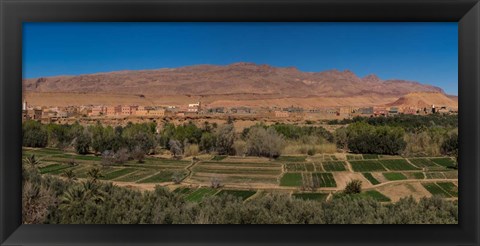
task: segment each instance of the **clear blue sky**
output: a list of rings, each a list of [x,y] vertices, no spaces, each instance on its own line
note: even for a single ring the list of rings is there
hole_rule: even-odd
[[[448,93],[458,95],[458,46],[457,23],[435,23],[430,23],[23,23],[23,78],[30,78],[59,75],[73,75],[121,70],[169,68],[199,64],[214,64],[223,65],[238,62],[251,62],[276,66],[294,66],[303,71],[314,72],[332,69],[348,69],[361,76],[373,73],[384,79],[406,79],[439,86]]]

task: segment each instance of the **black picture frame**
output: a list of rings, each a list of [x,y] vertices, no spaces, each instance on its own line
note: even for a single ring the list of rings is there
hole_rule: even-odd
[[[80,0],[0,0],[1,29],[0,104],[0,245],[7,245],[158,245],[209,245],[216,244],[255,245],[304,245],[308,244],[351,245],[479,245],[480,239],[479,153],[480,147],[480,6],[477,0],[404,0],[381,1],[375,0],[262,0],[258,1],[246,0],[142,0],[138,1]],[[21,225],[21,168],[22,28],[22,22],[65,22],[97,21],[104,22],[135,21],[276,21],[292,22],[307,21],[385,21],[400,22],[449,21],[458,22],[459,28],[459,142],[460,146],[459,161],[462,165],[459,171],[459,225],[453,225]]]

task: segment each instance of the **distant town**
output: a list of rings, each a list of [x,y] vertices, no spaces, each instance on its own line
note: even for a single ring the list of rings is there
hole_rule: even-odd
[[[27,101],[24,101],[22,107],[22,120],[35,120],[44,123],[66,122],[73,121],[80,119],[117,119],[121,120],[130,119],[136,119],[137,121],[158,119],[167,117],[174,118],[221,118],[234,117],[246,119],[286,119],[295,121],[310,120],[319,120],[348,119],[357,116],[367,117],[392,116],[399,114],[418,115],[426,115],[434,113],[447,114],[457,114],[459,109],[446,106],[438,105],[431,105],[431,107],[403,107],[389,106],[353,107],[328,107],[306,108],[292,106],[283,108],[274,106],[270,107],[253,108],[249,107],[210,107],[199,102],[193,102],[187,105],[175,106],[164,105],[160,106],[124,105],[103,105],[57,106],[51,107],[35,105],[29,105]]]

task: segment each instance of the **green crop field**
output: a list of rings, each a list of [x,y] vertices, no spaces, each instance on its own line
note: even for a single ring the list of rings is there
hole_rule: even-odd
[[[300,173],[285,173],[280,180],[280,186],[301,186],[302,184],[302,174]]]
[[[312,178],[313,186],[316,187],[336,187],[337,185],[332,173],[312,173]]]
[[[305,200],[306,200],[325,201],[329,194],[327,193],[293,193],[292,196],[294,198]]]
[[[345,166],[345,162],[341,161],[327,161],[322,163],[324,171],[345,171],[347,170]]]
[[[193,190],[192,188],[186,187],[180,187],[176,189],[173,192],[177,194],[183,195],[191,193]]]
[[[416,166],[421,168],[426,167],[426,168],[431,167],[436,167],[437,165],[433,162],[431,161],[427,158],[409,158],[408,160],[413,164]]]
[[[404,172],[406,173],[402,173],[409,179],[425,179],[425,177],[424,173],[420,172]]]
[[[367,190],[369,191],[362,192],[361,195],[366,197],[370,197],[376,200],[376,201],[383,202],[389,202],[392,200],[386,196],[378,191],[374,190]]]
[[[443,189],[435,183],[422,183],[422,184],[432,195],[437,196],[448,198],[453,196],[452,195]]]
[[[215,195],[218,191],[218,190],[210,188],[198,188],[186,196],[185,199],[189,201],[198,202],[207,197]]]
[[[304,164],[302,163],[288,163],[286,164],[285,165],[285,170],[288,172],[297,172],[306,171],[306,168]]]
[[[362,153],[363,159],[378,159],[379,156],[376,154],[363,154]]]
[[[41,174],[50,173],[56,171],[62,170],[70,167],[69,165],[53,164],[46,166],[39,169]]]
[[[453,168],[455,163],[454,162],[451,158],[430,158],[431,161],[437,164],[446,168]]]
[[[347,154],[346,156],[347,160],[363,160],[363,159],[362,155],[357,155]]]
[[[222,190],[216,194],[216,196],[227,195],[229,195],[240,198],[241,200],[245,200],[250,197],[254,195],[257,191],[245,190]]]
[[[382,173],[385,178],[390,181],[403,180],[407,179],[407,177],[401,173],[389,172],[387,173]]]
[[[429,172],[425,173],[426,180],[427,179],[445,179],[445,175],[441,172]]]
[[[276,161],[285,162],[305,162],[306,158],[306,156],[281,156],[277,158]]]
[[[451,196],[456,197],[458,197],[458,187],[454,184],[451,182],[437,182],[436,184],[451,195]]]
[[[381,184],[380,183],[380,181],[379,181],[373,177],[374,176],[370,173],[362,173],[363,176],[373,185]]]
[[[210,160],[216,161],[220,161],[228,157],[225,155],[217,155],[215,156]]]
[[[119,177],[114,179],[115,181],[126,182],[135,182],[145,178],[155,173],[154,171],[150,170],[138,170],[125,176]]]
[[[357,161],[350,161],[350,163],[352,167],[353,170],[357,172],[362,172],[381,171],[386,171],[386,170],[380,162],[376,160],[361,160]]]
[[[114,171],[104,174],[102,178],[100,179],[109,180],[115,179],[117,178],[126,175],[135,171],[135,169],[131,168],[124,168],[122,169],[118,169]]]
[[[380,160],[379,162],[386,168],[393,171],[408,170],[417,170],[419,169],[415,167],[410,164],[404,159],[392,159],[390,160]]]
[[[139,181],[136,183],[157,183],[166,182],[170,182],[172,181],[173,171],[171,170],[166,170],[162,171],[159,171],[161,172],[145,179]]]

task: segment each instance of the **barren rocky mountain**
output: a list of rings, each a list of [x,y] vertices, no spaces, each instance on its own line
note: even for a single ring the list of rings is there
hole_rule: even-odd
[[[303,72],[293,67],[275,67],[250,63],[235,63],[227,66],[207,65],[200,65],[177,68],[167,68],[154,70],[122,71],[73,76],[60,76],[30,79],[24,79],[24,89],[31,93],[39,92],[70,93],[95,93],[160,96],[176,96],[180,95],[193,96],[243,95],[244,99],[335,97],[351,97],[368,96],[398,98],[412,92],[433,92],[444,93],[441,88],[412,81],[396,80],[383,80],[374,75],[370,75],[362,78],[349,71],[330,70],[321,72]]]
[[[433,105],[436,105],[438,107],[445,106],[449,107],[458,108],[458,101],[454,97],[448,96],[444,94],[438,93],[433,93],[418,92],[414,93],[410,93],[400,98],[392,103],[388,104],[388,106],[401,106],[399,107],[411,106],[421,108],[425,107],[429,108]]]

